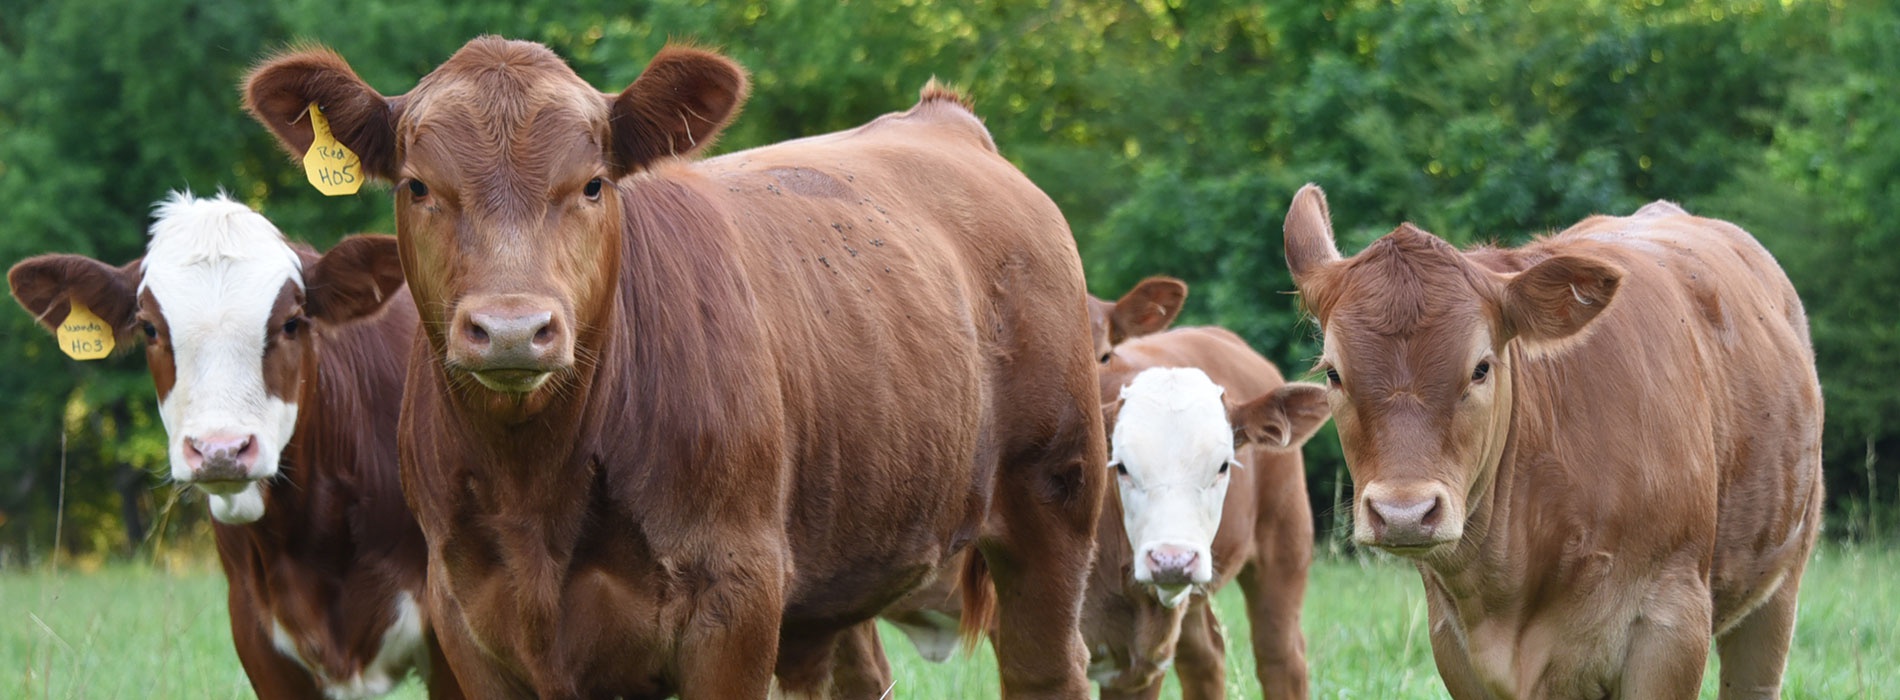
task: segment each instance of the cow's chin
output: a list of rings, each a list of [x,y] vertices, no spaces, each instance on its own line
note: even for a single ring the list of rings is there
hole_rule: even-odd
[[[213,518],[220,523],[239,525],[252,523],[262,518],[265,512],[265,503],[260,482],[254,480],[245,482],[207,482],[214,484],[224,485],[242,483],[241,487],[229,493],[220,493],[211,491],[204,482],[196,485],[206,492]]]
[[[480,384],[491,391],[518,396],[524,396],[534,392],[546,384],[554,372],[531,369],[495,369],[491,370],[470,371],[470,375]]]
[[[1157,584],[1149,583],[1149,587],[1153,592],[1162,606],[1169,608],[1175,608],[1187,602],[1194,590],[1195,584],[1188,583],[1172,584]]]

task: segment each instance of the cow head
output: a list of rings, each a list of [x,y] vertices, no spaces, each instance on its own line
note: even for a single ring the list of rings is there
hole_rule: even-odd
[[[1612,300],[1623,272],[1613,265],[1584,256],[1549,257],[1518,273],[1502,274],[1483,269],[1444,241],[1406,223],[1349,259],[1341,259],[1334,242],[1325,197],[1317,186],[1308,185],[1295,196],[1284,225],[1287,262],[1307,310],[1317,318],[1324,340],[1318,370],[1326,374],[1331,405],[1355,488],[1355,541],[1403,555],[1425,556],[1461,539],[1471,502],[1489,491],[1508,434],[1512,402],[1513,359],[1524,354],[1507,351],[1513,342],[1529,353],[1546,352],[1577,338]]]
[[[1150,586],[1164,606],[1179,606],[1195,586],[1209,583],[1213,574],[1211,547],[1217,532],[1232,468],[1239,466],[1237,449],[1250,443],[1272,450],[1297,450],[1328,418],[1323,388],[1309,384],[1290,384],[1243,404],[1229,405],[1223,398],[1224,390],[1198,368],[1153,368],[1142,371],[1121,389],[1112,427],[1110,468],[1115,472],[1126,532],[1133,551],[1135,582]]]
[[[669,158],[688,157],[705,148],[736,113],[747,91],[746,73],[731,60],[710,52],[672,46],[661,51],[633,83],[618,94],[604,94],[588,86],[554,53],[540,44],[483,37],[473,40],[404,95],[386,98],[362,82],[342,58],[324,49],[302,49],[268,60],[251,73],[244,88],[247,108],[299,158],[313,141],[307,106],[319,104],[339,141],[357,153],[368,176],[392,183],[402,258],[428,340],[457,391],[497,415],[524,416],[538,412],[598,346],[614,304],[626,211],[621,206],[634,174]]]
[[[1104,364],[1110,361],[1113,347],[1126,340],[1162,331],[1168,328],[1177,317],[1187,296],[1188,286],[1178,279],[1157,276],[1145,279],[1114,303],[1091,296],[1088,301],[1097,360]]]
[[[268,219],[225,197],[203,199],[177,193],[158,205],[146,256],[119,268],[79,255],[41,255],[13,266],[8,277],[14,298],[51,331],[65,317],[76,298],[113,328],[121,345],[142,339],[169,440],[170,475],[176,482],[193,484],[209,495],[214,518],[227,523],[251,523],[264,515],[262,483],[278,474],[279,456],[294,432],[303,383],[315,380],[316,339],[326,326],[374,313],[403,283],[392,237],[360,235],[346,240],[321,259],[294,251]]]

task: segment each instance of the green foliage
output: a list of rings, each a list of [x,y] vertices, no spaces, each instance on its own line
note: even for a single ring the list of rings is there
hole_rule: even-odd
[[[971,93],[1001,148],[1065,209],[1098,295],[1113,296],[1148,274],[1176,274],[1193,286],[1184,322],[1231,326],[1297,378],[1317,350],[1279,256],[1285,199],[1304,181],[1325,185],[1347,253],[1408,220],[1457,242],[1516,242],[1598,212],[1619,213],[1660,197],[1745,224],[1783,260],[1807,302],[1829,407],[1827,467],[1838,527],[1858,536],[1898,528],[1900,431],[1884,418],[1900,414],[1900,285],[1895,285],[1897,193],[1896,91],[1900,78],[1900,10],[1890,4],[1824,0],[1533,0],[1521,3],[1426,0],[1117,1],[1085,3],[758,0],[621,3],[476,0],[246,3],[233,0],[14,1],[0,19],[0,262],[48,251],[82,252],[120,263],[140,254],[150,205],[169,189],[226,190],[261,208],[291,236],[323,247],[349,232],[391,230],[386,187],[339,199],[319,196],[265,132],[241,112],[235,88],[249,65],[277,48],[308,40],[333,46],[379,91],[401,93],[473,35],[490,32],[549,43],[603,92],[622,89],[665,42],[683,39],[726,49],[753,72],[753,97],[718,149],[728,151],[846,127],[906,106],[932,75]],[[129,513],[188,529],[203,519],[201,506],[165,514],[157,475],[121,489],[123,471],[164,466],[152,395],[136,352],[93,364],[67,361],[23,313],[0,313],[0,393],[0,551],[38,556],[52,543],[64,435],[70,549],[125,551],[140,528],[102,537]],[[1316,513],[1330,512],[1340,468],[1336,439],[1322,435],[1307,452]]]

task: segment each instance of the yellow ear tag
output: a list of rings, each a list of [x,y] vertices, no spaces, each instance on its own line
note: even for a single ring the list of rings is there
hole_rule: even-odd
[[[62,351],[75,360],[95,360],[108,356],[115,346],[114,334],[105,322],[77,299],[72,299],[70,305],[71,309],[69,315],[58,327],[56,335]]]
[[[303,161],[309,182],[326,196],[338,196],[355,194],[360,188],[363,180],[360,160],[356,154],[336,140],[330,129],[329,124],[316,103],[312,102],[307,109],[314,135],[313,142]]]

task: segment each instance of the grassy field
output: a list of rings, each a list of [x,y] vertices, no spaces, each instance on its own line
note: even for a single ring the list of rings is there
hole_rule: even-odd
[[[43,573],[0,576],[0,698],[242,698],[251,694],[229,643],[222,579],[213,571],[176,575],[127,566],[90,574]],[[1413,570],[1389,561],[1322,560],[1313,571],[1304,617],[1315,698],[1443,698],[1431,662],[1420,583]],[[1900,698],[1900,551],[1828,548],[1818,553],[1805,581],[1794,653],[1783,689],[1787,698]],[[995,666],[987,651],[939,665],[922,661],[901,635],[887,628],[884,641],[897,676],[896,698],[980,698],[996,696]],[[1220,613],[1228,627],[1231,697],[1257,697],[1237,590],[1220,594]],[[420,687],[412,682],[394,697],[422,698]],[[1715,698],[1713,673],[1705,680],[1703,697]],[[1165,697],[1179,697],[1171,681]]]

